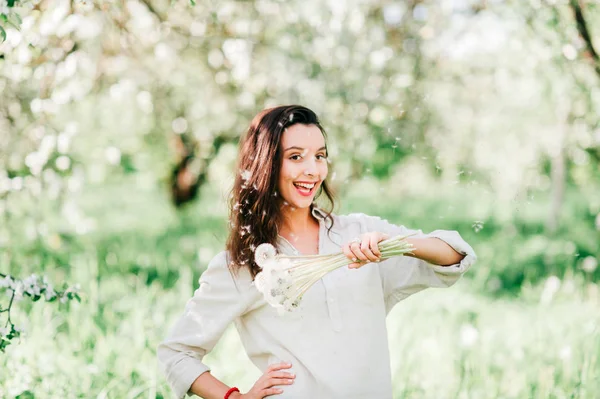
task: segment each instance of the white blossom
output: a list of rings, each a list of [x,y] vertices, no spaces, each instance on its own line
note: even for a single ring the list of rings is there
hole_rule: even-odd
[[[33,274],[23,280],[23,291],[27,293],[32,296],[37,296],[41,295],[41,288],[38,284],[38,278],[36,274]]]
[[[479,335],[479,331],[471,324],[464,324],[460,330],[460,342],[462,347],[467,348],[471,347],[475,344],[478,339]]]
[[[7,289],[6,295],[10,298],[14,296],[14,301],[19,301],[23,299],[23,286],[22,282],[18,281],[17,281],[12,288]]]
[[[0,288],[13,288],[14,286],[14,281],[10,275],[6,275],[3,279],[0,279]]]
[[[46,301],[49,301],[55,297],[56,297],[56,293],[51,285],[47,287],[44,293]]]
[[[565,361],[569,360],[572,356],[572,352],[571,347],[567,345],[568,346],[565,346],[560,350],[559,355],[560,359]]]
[[[596,269],[598,265],[598,262],[596,258],[592,256],[587,256],[583,261],[581,267],[585,272],[589,273],[593,273]]]
[[[549,276],[544,285],[540,300],[541,304],[547,304],[551,302],[554,296],[558,291],[561,285],[561,281],[558,277],[554,276]]]
[[[0,0],[0,14],[7,15],[8,15],[9,11],[8,3],[7,0]]]

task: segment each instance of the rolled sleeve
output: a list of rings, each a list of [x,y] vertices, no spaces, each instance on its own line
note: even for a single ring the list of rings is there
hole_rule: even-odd
[[[421,229],[413,230],[401,225],[396,225],[378,217],[358,214],[364,224],[366,232],[375,231],[386,233],[391,236],[414,234],[413,238],[438,238],[445,242],[457,252],[465,256],[458,264],[445,266],[435,265],[417,258],[404,256],[394,257],[379,263],[380,272],[387,313],[391,310],[395,304],[413,294],[430,287],[444,288],[455,284],[460,278],[476,261],[477,257],[473,249],[460,235],[457,231],[443,230],[437,230],[425,235]]]
[[[171,329],[168,335],[157,347],[157,356],[163,372],[176,397],[181,399],[185,397],[196,378],[211,369],[201,361],[205,355],[213,349],[229,324],[242,315],[249,305],[251,296],[251,279],[245,270],[240,270],[241,280],[233,277],[228,267],[226,252],[223,251],[212,259],[199,281],[199,288],[195,291],[193,296],[187,303],[183,314],[179,318]]]
[[[466,241],[465,242],[457,231],[441,230],[436,230],[426,235],[427,237],[438,238],[445,242],[450,246],[458,253],[465,256],[458,264],[444,266],[429,264],[429,265],[434,271],[439,279],[447,286],[453,285],[477,260],[477,255],[471,246]]]

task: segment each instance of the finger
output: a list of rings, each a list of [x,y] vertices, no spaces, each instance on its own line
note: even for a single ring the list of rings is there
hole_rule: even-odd
[[[279,385],[289,385],[293,384],[294,380],[295,379],[281,378],[268,378],[264,383],[264,388],[268,388],[273,387]]]
[[[261,397],[272,395],[275,395],[283,393],[283,390],[278,388],[267,388],[269,389],[264,389],[261,393]]]
[[[356,258],[363,261],[368,261],[368,259],[365,255],[361,250],[361,244],[354,242],[353,242],[350,247],[351,250],[355,257]]]
[[[295,378],[295,374],[287,372],[279,371],[276,371],[269,373],[269,376],[273,378]]]
[[[381,256],[381,252],[378,246],[378,242],[380,241],[380,238],[375,235],[374,235],[370,237],[370,241],[369,243],[372,253],[379,259],[377,259],[378,261]]]
[[[359,268],[365,264],[365,263],[354,262],[349,264],[348,263],[348,268],[352,269],[356,269]]]
[[[345,244],[342,248],[342,250],[345,256],[354,261],[356,258],[355,256],[350,249],[349,244]]]
[[[284,369],[288,369],[292,367],[291,363],[282,362],[280,363],[276,363],[269,365],[269,366],[265,374],[268,373],[279,370]]]
[[[368,261],[373,262],[377,261],[378,260],[378,256],[377,256],[371,251],[370,246],[371,244],[370,237],[366,236],[363,240],[360,247],[362,253],[366,256]]]

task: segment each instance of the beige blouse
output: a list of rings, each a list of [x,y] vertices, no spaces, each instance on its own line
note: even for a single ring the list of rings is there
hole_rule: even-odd
[[[341,246],[365,232],[378,231],[393,235],[419,233],[413,237],[437,237],[465,256],[459,264],[447,266],[437,266],[413,257],[396,257],[377,263],[369,263],[358,269],[340,268],[326,275],[306,292],[299,308],[292,312],[281,315],[264,300],[253,284],[249,272],[241,270],[234,279],[228,268],[228,257],[225,250],[214,257],[199,280],[200,285],[186,305],[184,311],[162,343],[157,347],[157,355],[167,380],[178,398],[184,398],[194,380],[209,369],[202,361],[203,357],[212,350],[230,323],[234,323],[249,358],[263,373],[270,364],[285,361],[292,363],[291,371],[297,375],[294,384],[280,387],[285,391],[275,397],[283,399],[387,399],[392,398],[392,385],[386,325],[386,315],[396,303],[428,287],[450,287],[477,259],[475,252],[457,231],[437,230],[425,235],[421,230],[411,230],[365,214],[333,215],[333,228],[327,232],[330,222],[324,218],[325,213],[317,208],[311,212],[319,221],[319,255],[341,252]],[[288,255],[299,254],[292,245],[280,235],[277,245],[279,251]]]

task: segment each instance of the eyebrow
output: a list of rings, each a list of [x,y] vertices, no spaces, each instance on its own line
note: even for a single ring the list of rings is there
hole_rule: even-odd
[[[306,149],[297,146],[293,146],[284,150],[284,152],[289,150],[294,149],[300,150],[302,151]],[[325,146],[318,149],[317,152],[319,151],[326,150],[326,148]]]

